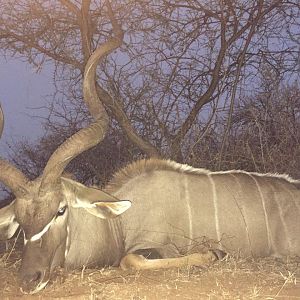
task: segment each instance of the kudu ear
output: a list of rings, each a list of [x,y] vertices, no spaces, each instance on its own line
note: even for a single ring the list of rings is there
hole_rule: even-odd
[[[8,205],[0,209],[0,240],[7,240],[13,237],[19,226],[20,225],[16,222],[14,210],[14,202],[13,202]]]
[[[106,219],[107,218],[113,218],[121,214],[127,210],[131,205],[131,201],[127,200],[120,200],[111,195],[100,190],[96,188],[87,187],[82,184],[67,178],[62,178],[62,183],[69,191],[72,190],[75,195],[72,197],[72,201],[71,206],[77,208],[82,208],[86,210],[90,213],[100,218]]]

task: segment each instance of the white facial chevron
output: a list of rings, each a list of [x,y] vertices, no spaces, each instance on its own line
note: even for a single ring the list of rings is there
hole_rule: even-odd
[[[32,242],[38,240],[47,232],[54,221],[55,220],[55,216],[41,231],[30,238],[30,242],[31,240]]]

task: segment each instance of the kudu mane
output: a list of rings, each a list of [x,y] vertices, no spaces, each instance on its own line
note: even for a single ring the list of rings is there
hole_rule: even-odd
[[[262,177],[269,177],[276,178],[295,184],[300,190],[299,180],[292,179],[288,174],[267,173],[263,173],[249,172],[241,170],[237,170],[221,171],[214,172],[207,169],[201,168],[195,168],[185,164],[181,164],[170,160],[166,160],[154,158],[148,159],[141,159],[127,165],[114,174],[113,178],[109,182],[105,187],[104,190],[109,193],[113,193],[119,189],[129,181],[134,178],[140,175],[144,174],[148,174],[155,171],[171,171],[181,173],[192,174],[196,175],[223,174],[247,174]]]

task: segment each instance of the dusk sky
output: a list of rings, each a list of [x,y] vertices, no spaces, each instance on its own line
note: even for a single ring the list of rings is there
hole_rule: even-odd
[[[41,130],[40,119],[33,117],[41,115],[46,112],[41,109],[33,109],[45,105],[46,101],[46,96],[50,94],[53,90],[51,71],[47,70],[42,70],[36,74],[36,70],[19,60],[11,59],[7,61],[1,57],[0,60],[0,102],[4,111],[5,123],[3,134],[0,143],[0,154],[4,156],[7,149],[7,142],[20,139],[34,139],[41,134]]]

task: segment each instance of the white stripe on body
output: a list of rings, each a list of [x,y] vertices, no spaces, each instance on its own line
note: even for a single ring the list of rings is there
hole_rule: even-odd
[[[263,209],[265,219],[265,223],[267,232],[268,242],[268,247],[270,251],[272,246],[273,245],[271,236],[271,232],[269,226],[266,209],[265,205],[265,201],[263,193],[258,182],[254,176],[252,174],[248,173],[248,174],[254,181],[257,187],[259,194],[260,194],[261,202]]]
[[[243,196],[240,195],[237,195],[237,197],[233,197],[234,201],[236,205],[237,206],[242,218],[243,222],[245,226],[245,229],[246,239],[248,243],[250,250],[253,256],[252,247],[253,249],[251,242],[249,230],[245,215],[243,214],[245,213],[242,207],[238,201],[239,198]],[[233,173],[229,175],[232,177],[233,177],[236,183],[239,187],[239,190],[242,191],[242,186],[236,175],[236,174]]]
[[[277,193],[275,192],[273,187],[271,185],[272,190],[274,194],[274,199],[278,208],[279,215],[281,223],[282,223],[283,229],[285,233],[285,237],[286,237],[288,243],[288,247],[289,251],[292,249],[291,244],[292,246],[291,240],[289,234],[289,233],[285,220],[284,220],[282,208],[279,202],[278,203]],[[277,249],[276,250],[275,248],[276,252],[278,252]]]
[[[187,209],[187,213],[189,224],[189,231],[190,247],[192,246],[193,242],[193,229],[192,214],[190,202],[190,197],[188,183],[188,177],[186,174],[184,177],[184,198],[186,203]]]
[[[219,222],[219,216],[217,202],[217,198],[216,187],[212,177],[211,174],[207,174],[209,180],[211,184],[212,189],[213,201],[215,216],[215,220],[216,232],[218,241],[221,241],[220,225]]]

